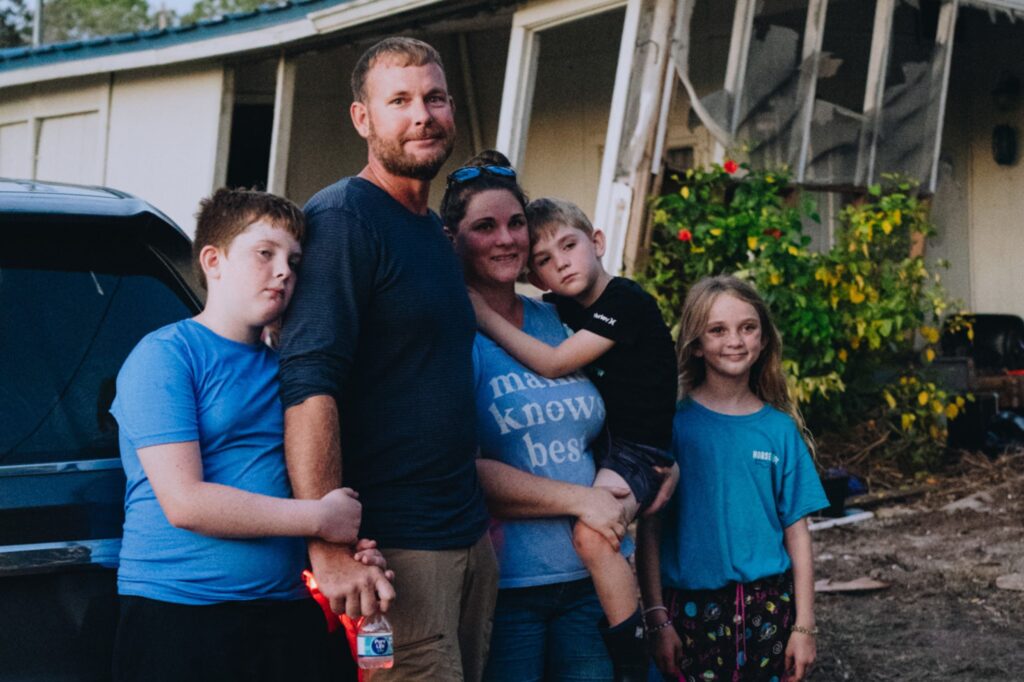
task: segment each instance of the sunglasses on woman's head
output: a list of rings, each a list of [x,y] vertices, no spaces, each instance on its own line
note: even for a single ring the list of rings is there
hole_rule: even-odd
[[[516,173],[514,169],[506,166],[487,165],[485,166],[467,166],[457,169],[447,176],[447,182],[449,186],[466,182],[477,178],[485,174],[497,177],[516,179]]]

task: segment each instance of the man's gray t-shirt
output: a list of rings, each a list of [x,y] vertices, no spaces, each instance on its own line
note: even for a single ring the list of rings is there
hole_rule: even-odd
[[[319,191],[305,206],[308,227],[294,300],[287,313],[282,339],[280,381],[284,409],[320,394],[335,397],[339,411],[344,484],[358,491],[364,508],[360,536],[377,540],[382,547],[437,550],[471,546],[486,532],[487,514],[475,469],[476,442],[472,349],[476,325],[458,261],[435,213],[414,215],[378,186],[353,176]]]

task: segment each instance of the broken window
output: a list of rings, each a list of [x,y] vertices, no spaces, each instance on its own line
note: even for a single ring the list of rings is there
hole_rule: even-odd
[[[730,2],[682,0],[673,55],[696,117],[726,151],[744,153],[755,167],[791,166],[797,182],[826,187],[863,187],[878,180],[882,173],[897,172],[917,177],[927,189],[932,190],[956,13],[955,0],[808,0],[734,0]],[[724,53],[720,32],[729,26],[728,56],[724,71],[714,68]]]
[[[814,96],[802,161],[803,174],[798,167],[797,179],[811,184],[822,185],[854,185],[860,151],[860,134],[866,123],[864,104],[872,41],[873,7],[862,0],[833,0],[828,3],[822,38],[822,48],[817,57],[817,75],[814,85]]]
[[[952,40],[952,3],[946,3],[944,10],[939,0],[922,0],[913,3],[905,1],[897,5],[894,12],[890,52],[882,105],[882,114],[877,133],[875,161],[872,180],[877,181],[883,173],[898,173],[912,176],[926,183],[930,183],[935,152],[939,138],[938,125],[944,98],[948,58]]]
[[[758,5],[749,40],[749,49],[736,112],[736,141],[746,146],[751,164],[764,168],[795,164],[800,145],[790,143],[799,140],[801,49],[807,9],[805,3],[796,3],[786,0],[766,0]]]

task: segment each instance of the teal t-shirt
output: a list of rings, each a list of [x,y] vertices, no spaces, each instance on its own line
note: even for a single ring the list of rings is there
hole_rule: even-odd
[[[664,511],[661,545],[662,584],[679,589],[716,589],[732,582],[747,582],[786,571],[791,562],[782,542],[785,528],[828,503],[809,452],[792,418],[769,405],[750,415],[734,416],[715,412],[692,400],[683,401],[674,418],[672,452],[680,466],[680,480],[676,494]]]

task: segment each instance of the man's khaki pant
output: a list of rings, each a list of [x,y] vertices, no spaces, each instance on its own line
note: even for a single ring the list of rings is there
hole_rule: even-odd
[[[387,616],[393,628],[395,657],[394,668],[374,671],[372,682],[479,682],[486,664],[497,592],[498,570],[495,554],[487,533],[474,546],[465,549],[433,551],[398,549],[382,549],[389,568],[395,571],[396,598]]]

